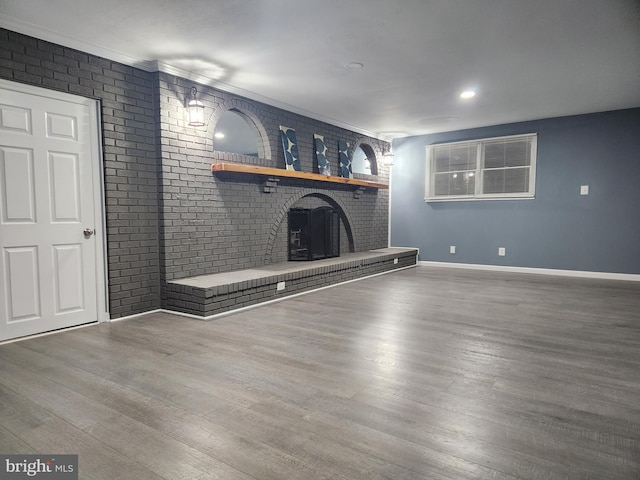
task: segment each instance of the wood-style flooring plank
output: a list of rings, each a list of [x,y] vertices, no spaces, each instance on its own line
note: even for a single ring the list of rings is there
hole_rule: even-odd
[[[82,479],[127,479],[219,478],[245,480],[297,479],[322,480],[529,479],[533,480],[640,479],[640,283],[419,267],[331,288],[205,322],[162,313],[74,330],[0,346],[0,451],[22,453],[79,453]]]
[[[53,378],[66,387],[93,400],[99,401],[107,407],[164,435],[196,449],[221,463],[235,467],[256,478],[265,479],[282,479],[331,478],[329,474],[318,469],[314,469],[281,451],[239,435],[230,430],[208,421],[198,414],[181,409],[104,378],[99,377],[81,369],[52,361],[43,354],[36,354],[26,350],[22,352],[13,351],[12,360],[20,362],[29,369],[39,371],[43,374]],[[122,443],[118,437],[118,446]]]

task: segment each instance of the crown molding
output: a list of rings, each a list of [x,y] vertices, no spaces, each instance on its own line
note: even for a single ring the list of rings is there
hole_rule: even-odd
[[[315,113],[278,100],[261,95],[257,92],[249,91],[237,86],[218,81],[189,70],[156,60],[143,59],[118,51],[87,42],[54,30],[45,28],[5,15],[0,15],[0,27],[19,33],[113,61],[149,72],[161,72],[180,77],[200,84],[205,85],[297,114],[304,116],[363,135],[385,141],[391,140],[385,135],[381,135],[338,120]]]
[[[385,141],[389,140],[387,136],[378,134],[338,120],[333,118],[323,116],[275,99],[261,95],[255,92],[246,90],[240,87],[216,80],[199,74],[195,72],[160,61],[155,61],[151,63],[155,66],[152,71],[156,71],[180,77],[200,84],[209,86],[225,92],[230,93],[294,113],[342,128],[370,137]]]
[[[19,33],[56,44],[61,46],[104,58],[147,71],[152,73],[154,66],[154,62],[147,60],[137,58],[131,55],[87,42],[54,30],[46,28],[5,15],[0,15],[0,27]]]

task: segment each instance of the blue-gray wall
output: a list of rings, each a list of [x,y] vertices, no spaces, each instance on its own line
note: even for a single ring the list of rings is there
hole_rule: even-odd
[[[640,108],[558,118],[396,139],[392,144],[396,160],[393,170],[391,194],[391,245],[419,247],[421,261],[430,261],[604,272],[640,274]],[[538,133],[536,193],[533,200],[495,200],[428,203],[424,202],[426,163],[426,147],[431,144],[524,133]],[[580,196],[580,185],[589,185],[589,196]],[[498,257],[498,247],[506,247],[506,256]],[[450,244],[456,246],[455,256],[449,253]]]

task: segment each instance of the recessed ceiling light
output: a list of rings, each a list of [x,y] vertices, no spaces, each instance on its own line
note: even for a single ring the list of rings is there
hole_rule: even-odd
[[[216,132],[214,135],[215,138],[221,139],[225,137],[225,134],[221,132]]]
[[[364,67],[364,64],[360,62],[352,62],[347,64],[344,66],[348,69],[355,70],[360,69]]]
[[[467,90],[463,91],[460,95],[460,98],[465,99],[469,99],[475,97],[477,93],[475,90],[473,90],[469,89],[471,90]]]

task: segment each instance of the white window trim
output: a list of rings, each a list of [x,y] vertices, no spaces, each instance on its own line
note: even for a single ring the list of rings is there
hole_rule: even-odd
[[[537,134],[534,133],[505,136],[484,138],[454,142],[445,142],[426,146],[426,159],[425,202],[475,201],[494,200],[529,200],[535,198],[537,146]],[[483,147],[485,142],[508,139],[513,140],[513,139],[526,138],[531,140],[531,162],[529,168],[529,191],[525,193],[504,193],[482,194],[482,163]],[[467,195],[434,196],[430,193],[433,191],[433,178],[431,174],[432,164],[432,156],[434,148],[446,145],[459,145],[463,144],[477,144],[476,173],[475,193]]]

